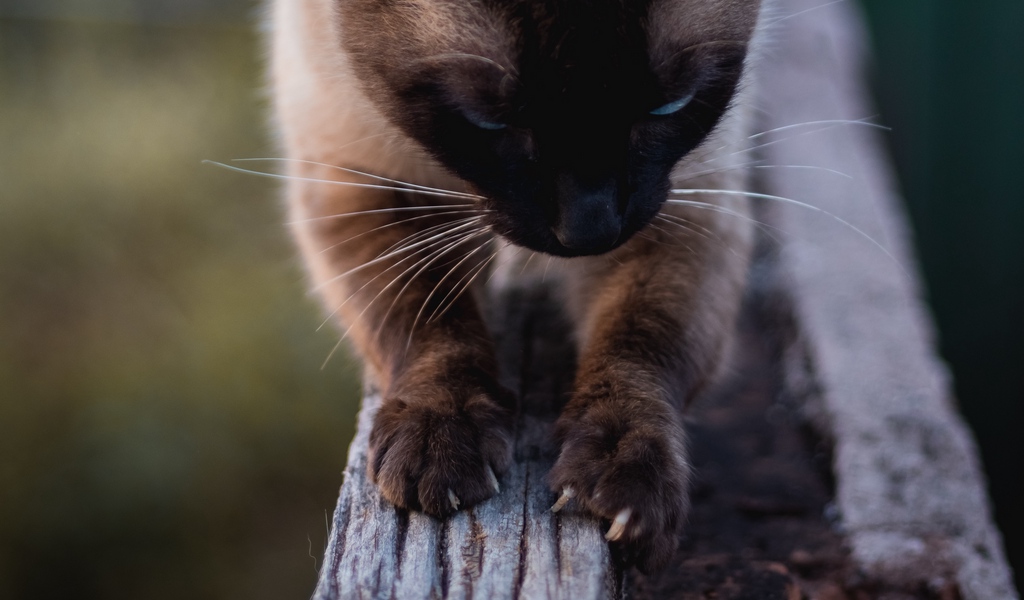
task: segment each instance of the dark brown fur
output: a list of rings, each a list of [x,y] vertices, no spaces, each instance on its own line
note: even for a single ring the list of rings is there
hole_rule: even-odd
[[[580,507],[611,521],[628,508],[632,513],[617,539],[628,557],[644,567],[657,567],[670,556],[687,511],[688,466],[680,411],[717,370],[738,306],[750,240],[749,224],[734,215],[665,203],[659,214],[689,223],[686,229],[661,220],[602,255],[531,261],[563,281],[567,305],[577,324],[580,361],[573,395],[557,425],[562,451],[549,479],[556,495],[570,487]],[[459,286],[482,261],[461,260],[491,238],[482,234],[453,247],[444,259],[402,276],[401,256],[382,261],[379,257],[408,237],[451,218],[429,212],[380,211],[433,204],[477,205],[469,199],[430,198],[408,191],[333,185],[319,181],[373,181],[307,162],[292,162],[288,196],[295,235],[318,291],[346,329],[384,395],[370,439],[370,470],[385,497],[396,505],[441,516],[487,499],[495,492],[488,469],[501,476],[511,457],[507,392],[497,384],[493,345],[472,293],[459,294]],[[508,10],[523,3],[486,0],[277,0],[272,74],[283,147],[290,158],[357,169],[410,182],[465,192],[480,189],[457,176],[429,147],[401,83],[424,68],[422,59],[448,53],[472,54],[484,60],[449,61],[438,73],[469,107],[502,101],[491,96],[516,69],[517,41]],[[643,25],[653,62],[669,64],[684,52],[689,70],[722,57],[717,46],[746,47],[754,30],[759,3],[753,0],[649,0]],[[735,167],[739,160],[728,157],[747,138],[742,108],[737,106],[677,165],[674,178],[698,188],[742,189],[742,169],[708,173],[707,160],[723,160],[714,166]],[[743,215],[747,207],[743,200],[713,195],[688,197]],[[489,196],[479,206],[497,206]],[[488,221],[503,234],[501,222]]]

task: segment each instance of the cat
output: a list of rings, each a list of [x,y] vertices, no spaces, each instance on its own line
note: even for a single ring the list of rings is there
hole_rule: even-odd
[[[572,393],[556,425],[560,453],[549,477],[557,511],[570,502],[611,523],[606,538],[645,571],[662,566],[671,556],[687,512],[688,462],[680,410],[713,378],[721,363],[742,295],[752,241],[743,153],[750,132],[750,75],[763,9],[761,0],[274,0],[270,72],[277,130],[289,165],[286,195],[294,234],[316,291],[360,354],[383,396],[370,436],[369,471],[384,497],[394,505],[443,517],[493,496],[511,460],[510,393],[498,384],[495,349],[473,289],[496,264],[518,255],[517,273],[542,268],[559,282],[576,331],[578,366]]]

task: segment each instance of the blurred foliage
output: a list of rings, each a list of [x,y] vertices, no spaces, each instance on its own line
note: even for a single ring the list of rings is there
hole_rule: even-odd
[[[267,155],[256,38],[243,30],[0,22],[0,299],[0,598],[290,598],[309,595],[326,536],[326,513],[333,509],[358,398],[357,377],[342,357],[319,369],[337,339],[334,331],[315,332],[321,320],[313,303],[304,299],[303,275],[284,229],[274,185],[201,164],[201,160]]]
[[[238,24],[247,13],[254,13],[264,4],[263,0],[0,0],[0,16],[36,19],[85,19],[137,23],[144,22],[209,24],[213,23]]]

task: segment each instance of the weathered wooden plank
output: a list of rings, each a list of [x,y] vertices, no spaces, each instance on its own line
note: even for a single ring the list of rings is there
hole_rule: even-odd
[[[517,394],[518,402],[515,418],[515,465],[502,479],[502,490],[496,497],[442,521],[415,512],[399,511],[382,499],[366,473],[368,436],[379,399],[374,393],[367,396],[359,418],[358,433],[351,446],[348,464],[315,599],[351,598],[613,598],[621,596],[620,574],[613,565],[597,521],[569,510],[556,515],[549,511],[554,499],[544,480],[555,458],[550,431],[573,373],[569,330],[546,297],[544,287],[506,290],[493,307],[492,320],[502,369],[502,383]]]
[[[762,151],[767,165],[802,165],[843,172],[849,179],[823,171],[796,176],[790,169],[765,169],[765,187],[770,193],[812,204],[844,220],[848,225],[816,211],[782,203],[774,208],[777,224],[786,233],[780,263],[817,391],[820,421],[833,439],[838,501],[854,559],[867,574],[889,584],[913,588],[920,583],[939,587],[953,577],[967,600],[1015,598],[998,533],[992,524],[975,445],[952,400],[949,375],[935,354],[935,336],[917,279],[910,234],[878,131],[861,126],[824,124],[780,131]],[[823,5],[821,0],[783,0],[781,13],[803,15],[781,24],[773,37],[778,60],[765,61],[762,79],[766,131],[813,121],[856,120],[874,115],[862,84],[865,37],[854,4],[846,2]]]

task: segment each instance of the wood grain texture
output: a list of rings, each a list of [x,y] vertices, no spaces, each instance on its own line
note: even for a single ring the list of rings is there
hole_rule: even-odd
[[[544,480],[556,456],[550,432],[574,373],[568,327],[553,308],[543,287],[508,290],[493,306],[492,320],[496,335],[504,385],[516,393],[514,466],[502,478],[501,491],[496,497],[443,521],[419,513],[398,510],[382,499],[366,473],[367,441],[379,398],[371,393],[365,400],[350,456],[315,599],[353,598],[536,598],[597,599],[621,597],[621,572],[614,567],[598,521],[568,510],[556,515],[549,510],[555,499]]]

